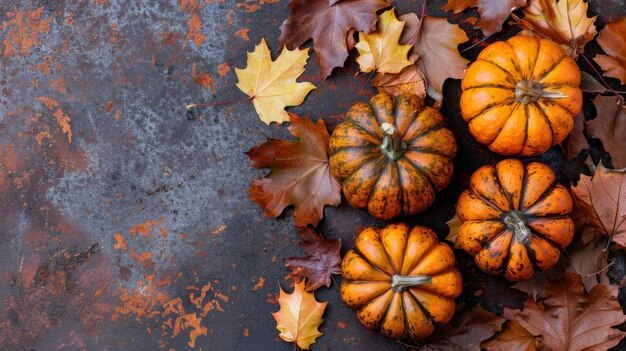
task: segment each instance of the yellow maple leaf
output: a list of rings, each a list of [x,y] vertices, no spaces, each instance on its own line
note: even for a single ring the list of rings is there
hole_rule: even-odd
[[[458,240],[458,233],[462,222],[458,217],[456,214],[454,217],[447,222],[445,223],[447,224],[449,228],[449,232],[445,240],[449,241],[449,242],[453,243],[453,248],[458,249],[462,248]]]
[[[578,54],[584,52],[584,45],[595,37],[597,33],[594,23],[597,16],[591,17],[587,17],[587,12],[588,4],[581,0],[561,0],[557,2],[556,0],[531,0],[524,10],[525,16],[523,20],[519,21],[519,24],[534,33],[538,34],[542,37],[547,37],[560,44],[569,55],[576,58]]]
[[[305,283],[303,279],[300,283],[295,284],[294,293],[288,294],[280,288],[280,295],[278,301],[280,305],[280,310],[272,314],[277,323],[277,328],[280,332],[279,337],[288,342],[295,342],[300,349],[308,350],[310,345],[322,334],[317,329],[323,320],[322,318],[327,302],[317,302],[312,292],[304,291]]]
[[[263,38],[261,43],[255,47],[254,51],[247,54],[247,67],[243,69],[235,68],[238,79],[237,87],[243,92],[252,98],[256,110],[260,119],[268,125],[272,122],[282,123],[290,120],[288,113],[283,109],[287,106],[296,106],[302,103],[307,94],[316,87],[309,82],[296,82],[297,78],[304,72],[304,67],[309,56],[308,49],[299,49],[289,50],[284,47],[276,60],[272,62],[270,50]]]
[[[400,45],[399,42],[405,23],[402,21],[398,21],[393,9],[386,11],[379,16],[376,31],[368,34],[359,31],[359,41],[356,45],[359,55],[356,60],[360,66],[360,70],[367,73],[376,70],[381,73],[398,73],[407,66],[413,63],[406,58],[412,45]]]

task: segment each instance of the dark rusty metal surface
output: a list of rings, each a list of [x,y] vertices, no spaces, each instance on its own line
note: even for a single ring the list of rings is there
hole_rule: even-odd
[[[234,67],[244,67],[247,52],[265,36],[274,54],[278,52],[279,26],[288,15],[287,0],[177,0],[155,1],[111,0],[1,0],[0,11],[0,350],[290,350],[294,347],[278,338],[271,312],[277,311],[278,284],[289,286],[281,259],[301,255],[290,209],[278,219],[265,219],[257,205],[248,201],[247,187],[264,172],[252,169],[244,152],[269,137],[288,137],[285,128],[263,125],[249,102],[186,113],[185,103],[239,99],[243,96],[235,87]],[[318,87],[295,112],[325,120],[331,129],[352,104],[373,95],[365,74],[358,75],[353,59],[324,82],[313,54],[301,80],[310,80]],[[321,330],[324,334],[312,347],[317,350],[351,350],[406,349],[401,345],[360,327],[352,311],[341,303],[336,285],[316,291],[317,300],[330,301]],[[344,252],[353,245],[358,230],[369,225],[383,225],[366,214],[343,205],[328,209],[318,229],[329,238],[342,238]],[[480,301],[492,311],[519,306],[523,298],[500,279],[485,280],[477,271],[466,271],[474,275],[463,299],[473,303]],[[458,81],[447,84],[448,97],[442,108],[464,149],[456,160],[459,171],[467,173],[493,158],[483,151],[477,152],[458,115]],[[442,236],[460,188],[457,183],[441,193],[432,209],[407,221],[431,226]],[[558,171],[564,182],[576,177],[578,170],[553,149],[544,159]],[[592,1],[591,11],[600,14],[599,23],[626,11],[621,1]],[[421,11],[421,1],[397,1],[399,11]],[[442,16],[441,1],[429,1],[427,13]],[[623,255],[612,274],[623,275]]]

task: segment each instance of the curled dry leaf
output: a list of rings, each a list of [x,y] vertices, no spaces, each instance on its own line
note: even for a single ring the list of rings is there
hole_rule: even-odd
[[[586,350],[606,350],[618,344],[626,333],[612,327],[623,323],[626,319],[617,300],[618,287],[598,284],[586,295],[580,275],[567,272],[562,280],[546,281],[546,288],[547,298],[540,301],[536,301],[530,298],[525,301],[524,311],[512,311],[509,318],[518,322],[520,326],[532,335],[541,337],[541,346],[553,351]]]
[[[580,87],[582,91],[586,93],[599,94],[603,94],[609,92],[609,90],[592,76],[586,72],[581,71],[581,80]]]
[[[398,73],[404,68],[412,64],[407,58],[411,45],[400,45],[399,41],[402,34],[405,22],[397,20],[393,8],[382,13],[379,17],[376,31],[369,33],[359,33],[359,40],[355,47],[356,47],[360,55],[355,59],[359,64],[361,71],[368,73],[375,70],[381,73]]]
[[[406,93],[414,94],[423,99],[426,95],[426,85],[425,78],[418,65],[416,64],[411,64],[398,73],[394,74],[377,73],[372,81],[372,85],[377,89],[379,93],[387,93],[391,95],[396,96]]]
[[[572,187],[571,191],[576,204],[584,214],[589,224],[599,233],[608,236],[611,241],[623,247],[626,246],[626,173],[618,171],[606,169],[601,163],[592,177],[582,175],[576,187]]]
[[[294,217],[296,225],[302,227],[309,224],[316,225],[323,216],[323,206],[328,205],[337,206],[341,200],[339,183],[330,175],[328,161],[329,135],[321,118],[316,124],[307,118],[302,118],[290,113],[291,125],[288,129],[293,136],[298,137],[300,141],[292,141],[269,139],[265,143],[250,150],[247,154],[251,159],[253,168],[271,168],[270,172],[266,177],[254,180],[249,190],[251,201],[258,203],[264,210],[267,217],[274,217],[279,216],[288,205],[295,205]]]
[[[341,274],[341,259],[340,254],[341,240],[329,240],[317,233],[311,228],[307,226],[299,229],[299,233],[303,241],[300,243],[300,247],[307,254],[307,258],[289,258],[284,260],[286,267],[291,270],[291,276],[302,278],[306,278],[306,291],[311,291],[315,290],[323,285],[329,287],[331,283],[331,274]]]
[[[300,348],[308,351],[310,346],[322,333],[317,329],[323,320],[322,318],[327,302],[320,303],[315,300],[314,294],[304,290],[304,282],[295,284],[294,292],[290,294],[287,293],[280,288],[280,294],[278,301],[280,307],[279,311],[272,314],[277,324],[277,328],[280,332],[279,337],[288,342],[294,342]]]
[[[464,31],[460,29],[458,25],[453,25],[447,22],[446,18],[440,18],[425,16],[416,45],[420,56],[418,62],[427,79],[427,91],[428,95],[437,101],[441,102],[443,98],[442,92],[445,80],[449,78],[461,79],[469,61],[460,56],[457,46],[461,43],[469,40]]]
[[[505,319],[495,314],[485,310],[480,305],[470,309],[465,309],[460,311],[464,306],[459,306],[455,315],[451,321],[439,329],[427,339],[425,343],[415,348],[419,351],[447,351],[451,350],[480,351],[482,342],[493,335],[500,330]]]
[[[620,80],[621,84],[626,85],[626,16],[619,21],[607,24],[605,28],[601,30],[600,34],[597,39],[598,45],[609,55],[596,55],[594,60],[602,69],[605,75],[609,77],[615,78]]]
[[[358,31],[368,33],[376,29],[377,11],[387,6],[386,2],[379,0],[346,0],[336,1],[331,5],[332,0],[293,0],[289,3],[291,13],[281,26],[281,34],[279,38],[280,43],[284,44],[290,49],[295,49],[310,39],[313,39],[313,47],[316,53],[316,57],[321,67],[322,73],[325,77],[329,76],[335,67],[342,67],[348,55],[348,50],[346,44],[346,35],[352,27]]]
[[[282,123],[289,120],[289,114],[283,109],[287,106],[295,106],[301,104],[308,93],[317,87],[308,82],[296,82],[297,78],[304,72],[304,67],[308,58],[308,49],[298,50],[300,49],[291,50],[283,49],[276,61],[272,61],[269,49],[264,39],[259,43],[253,52],[248,53],[247,62],[247,67],[243,69],[235,68],[238,79],[237,87],[243,92],[252,98],[256,110],[260,119],[268,125],[272,122]]]
[[[622,100],[616,96],[598,96],[592,100],[597,111],[597,115],[594,119],[585,122],[588,134],[592,137],[600,139],[605,150],[610,154],[613,167],[620,169],[626,167],[626,148],[624,143],[626,140],[626,105],[622,105]]]
[[[513,350],[518,351],[534,351],[538,349],[541,338],[531,334],[523,328],[520,324],[513,320],[507,320],[504,324],[501,330],[489,339],[482,343],[481,347],[489,351],[509,351]],[[505,315],[511,311],[505,308]]]
[[[594,23],[597,16],[589,18],[587,15],[588,4],[581,0],[530,0],[524,11],[525,17],[516,23],[522,27],[541,37],[546,37],[560,44],[568,55],[576,58],[579,53],[583,53],[585,44],[594,38],[597,33]]]
[[[485,36],[488,36],[500,31],[503,23],[504,23],[514,9],[520,8],[525,6],[528,0],[503,0],[499,1],[485,0],[448,0],[448,3],[441,8],[445,11],[453,11],[454,13],[458,13],[468,8],[477,7],[480,15],[480,20],[477,22],[476,27],[480,28]]]

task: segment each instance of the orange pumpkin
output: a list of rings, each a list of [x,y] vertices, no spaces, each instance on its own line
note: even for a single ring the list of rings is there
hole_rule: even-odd
[[[508,159],[500,162],[495,166],[489,165],[481,167],[471,176],[470,187],[461,194],[456,206],[457,215],[463,222],[459,229],[458,238],[460,245],[467,253],[474,255],[475,261],[479,268],[488,273],[496,275],[503,274],[509,280],[518,281],[530,278],[536,270],[547,270],[559,260],[561,250],[571,243],[574,232],[574,224],[569,215],[572,210],[572,200],[568,190],[556,181],[555,173],[545,164],[534,162],[524,165],[520,160]]]
[[[463,118],[469,123],[469,132],[481,143],[487,145],[490,150],[505,155],[531,156],[541,154],[552,146],[561,142],[569,134],[573,127],[573,119],[582,107],[582,93],[580,89],[581,73],[575,61],[563,52],[559,45],[548,39],[540,39],[519,35],[504,41],[495,42],[484,49],[466,71],[462,83],[462,92],[460,106]]]
[[[408,338],[422,340],[432,333],[438,325],[446,323],[453,317],[455,310],[455,300],[462,292],[462,280],[459,271],[454,267],[455,257],[452,249],[447,244],[439,243],[435,232],[425,227],[417,226],[410,230],[406,224],[392,224],[382,229],[368,228],[361,232],[356,240],[355,248],[346,254],[342,262],[342,274],[344,278],[341,287],[341,295],[344,302],[350,307],[357,310],[357,316],[361,324],[367,328],[381,331],[385,336],[396,339]]]
[[[352,206],[366,209],[375,217],[386,220],[396,217],[402,213],[409,215],[418,213],[429,207],[434,200],[435,193],[448,185],[453,173],[453,159],[456,153],[456,144],[453,134],[444,125],[444,119],[438,111],[425,105],[418,96],[411,94],[404,94],[395,98],[386,94],[379,94],[372,98],[370,103],[359,102],[349,110],[345,120],[335,128],[330,140],[330,170],[333,176],[342,183],[344,196]]]

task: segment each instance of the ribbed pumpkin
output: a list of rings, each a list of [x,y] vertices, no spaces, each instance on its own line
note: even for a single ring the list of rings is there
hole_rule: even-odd
[[[582,93],[580,89],[581,73],[575,61],[563,52],[559,45],[548,39],[540,39],[519,35],[504,41],[495,42],[484,49],[466,71],[462,83],[462,92],[460,106],[463,118],[469,123],[469,132],[481,143],[487,145],[490,150],[505,155],[533,156],[544,153],[550,147],[561,142],[572,130],[574,118],[582,107]]]
[[[454,267],[455,257],[452,249],[447,244],[439,243],[435,232],[425,227],[417,226],[410,230],[406,224],[392,224],[382,229],[368,228],[361,232],[356,240],[355,248],[346,254],[342,262],[342,274],[344,278],[341,287],[341,295],[344,302],[350,307],[357,310],[357,316],[361,324],[367,328],[381,331],[385,336],[396,339],[408,338],[418,340],[424,339],[433,332],[438,325],[446,323],[453,317],[455,310],[455,300],[462,292],[462,280],[459,271]]]
[[[441,114],[433,108],[426,106],[420,98],[412,94],[404,94],[395,98],[386,94],[380,94],[373,97],[369,103],[360,102],[351,107],[344,121],[335,128],[330,140],[330,168],[332,175],[342,183],[344,196],[352,206],[366,209],[375,217],[386,220],[394,218],[403,213],[408,215],[418,213],[429,207],[434,200],[435,192],[440,190],[448,184],[453,173],[452,160],[456,153],[456,144],[453,134],[444,125],[444,120]]]
[[[561,249],[566,247],[571,242],[574,232],[574,223],[568,215],[572,210],[572,200],[568,190],[556,181],[555,173],[545,164],[534,162],[524,165],[520,160],[506,159],[495,165],[482,166],[471,176],[470,187],[461,194],[456,206],[457,215],[463,222],[459,229],[458,238],[460,245],[467,253],[474,255],[475,261],[479,268],[490,274],[497,275],[503,274],[509,280],[518,281],[530,278],[536,270],[547,270],[559,260]]]

